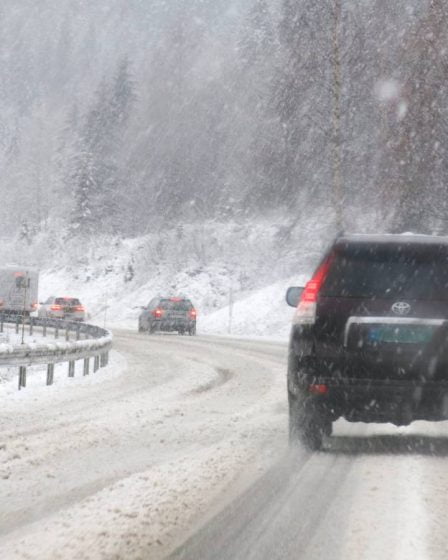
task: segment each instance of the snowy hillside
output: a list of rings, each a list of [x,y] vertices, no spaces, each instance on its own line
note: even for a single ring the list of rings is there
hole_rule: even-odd
[[[323,243],[316,243],[312,250],[306,245],[307,229],[289,230],[280,224],[258,222],[257,224],[221,224],[213,222],[199,227],[189,226],[129,240],[104,239],[82,246],[61,242],[50,251],[37,249],[27,257],[41,268],[39,296],[41,302],[51,295],[76,296],[85,304],[94,321],[111,326],[136,328],[140,308],[156,295],[185,295],[191,298],[198,310],[198,331],[202,333],[223,334],[231,333],[242,336],[266,336],[284,339],[289,329],[291,311],[284,301],[286,287],[302,283],[313,268]],[[232,318],[229,326],[229,306],[232,300]],[[47,247],[47,239],[41,238],[40,247]]]
[[[198,334],[228,334],[251,337],[256,336],[284,339],[290,331],[291,309],[285,302],[285,293],[288,286],[303,283],[303,275],[277,282],[260,289],[236,294],[231,313],[229,301],[230,292],[227,288],[227,282],[219,268],[202,273],[195,281],[189,283],[185,272],[178,274],[178,285],[185,288],[168,292],[187,294],[198,308]],[[150,282],[132,292],[121,291],[121,280],[119,276],[110,275],[106,284],[110,289],[109,296],[104,291],[104,285],[101,279],[86,286],[78,283],[78,289],[74,289],[72,280],[63,269],[60,273],[46,272],[42,275],[42,283],[47,293],[82,294],[78,296],[85,302],[91,313],[94,322],[111,327],[137,328],[137,318],[140,312],[140,305],[148,302],[152,296],[167,292],[156,288],[161,285],[156,279],[154,283]],[[218,303],[216,311],[206,306],[211,297]]]
[[[283,280],[251,293],[242,295],[240,299],[231,307],[227,305],[218,310],[208,314],[200,320],[198,328],[200,333],[217,334],[229,333],[236,335],[248,337],[261,336],[277,339],[286,339],[289,333],[293,310],[285,303],[285,296],[286,288],[291,285],[303,285],[306,276],[299,275],[290,279]]]
[[[39,300],[44,301],[50,296],[71,296],[80,298],[94,321],[104,325],[136,328],[140,308],[157,295],[184,295],[191,298],[198,311],[198,331],[202,333],[229,334],[229,305],[232,300],[232,314],[231,335],[282,337],[289,331],[290,311],[284,300],[286,288],[303,282],[312,271],[324,248],[333,235],[332,227],[326,223],[326,215],[315,213],[301,220],[300,225],[279,219],[227,223],[211,221],[200,224],[186,224],[160,230],[134,239],[121,239],[114,237],[101,237],[83,242],[58,235],[57,230],[40,234],[30,245],[16,240],[3,242],[0,249],[0,257],[3,262],[37,266],[40,270]]]

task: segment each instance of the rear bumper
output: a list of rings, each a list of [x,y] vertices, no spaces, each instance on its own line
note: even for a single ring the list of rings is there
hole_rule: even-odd
[[[302,374],[297,377],[296,382],[290,377],[288,383],[288,388],[290,395],[301,400],[304,406],[319,410],[334,420],[342,417],[349,421],[376,422],[390,422],[400,425],[405,425],[415,420],[430,420],[435,421],[448,419],[448,382],[433,382],[417,380],[397,380],[393,379],[383,380],[365,378],[361,379],[351,378],[339,378]],[[315,395],[312,390],[318,384],[322,394]]]
[[[64,319],[70,321],[84,321],[85,319],[85,314],[80,312],[78,313],[68,313],[61,311],[56,311],[52,312],[49,312],[47,315],[48,318],[53,319]]]
[[[175,331],[184,330],[186,331],[195,327],[195,321],[188,320],[184,319],[175,319],[173,320],[156,320],[151,323],[152,327],[156,329],[162,331]]]

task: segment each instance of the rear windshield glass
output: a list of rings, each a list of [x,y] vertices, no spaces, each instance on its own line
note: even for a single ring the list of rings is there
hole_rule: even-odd
[[[448,252],[446,247],[422,247],[412,248],[404,246],[385,247],[378,246],[370,247],[345,247],[336,249],[328,275],[320,292],[323,296],[397,299],[448,300]]]
[[[186,311],[191,309],[193,304],[188,300],[180,300],[162,299],[159,307],[166,310],[179,311]]]
[[[73,298],[55,298],[55,304],[69,306],[81,305],[79,299]]]

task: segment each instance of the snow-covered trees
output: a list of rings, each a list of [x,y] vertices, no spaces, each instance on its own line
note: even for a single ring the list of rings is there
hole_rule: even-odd
[[[376,225],[382,229],[446,229],[445,214],[446,154],[445,101],[448,97],[445,84],[446,10],[441,0],[397,0],[392,3],[327,0],[251,0],[243,5],[238,0],[181,0],[134,3],[118,0],[102,3],[44,0],[40,2],[4,0],[0,9],[1,80],[0,87],[0,164],[2,168],[0,235],[9,235],[26,218],[33,230],[57,220],[74,233],[92,235],[100,232],[135,235],[154,229],[213,218],[278,214],[288,223],[297,223],[310,208],[325,208],[326,216],[352,230]],[[377,92],[380,84],[397,83],[397,103]],[[374,210],[379,218],[369,226],[364,214]],[[395,205],[401,208],[393,224],[387,221]]]
[[[256,0],[248,11],[243,21],[241,36],[237,46],[238,57],[236,65],[236,78],[233,90],[236,94],[234,128],[242,131],[239,136],[240,148],[240,168],[242,175],[236,177],[237,182],[245,184],[247,188],[245,201],[246,213],[255,214],[273,209],[277,209],[282,198],[276,175],[276,162],[275,157],[280,129],[280,124],[275,109],[274,95],[279,61],[279,42],[277,21],[268,0]]]
[[[388,115],[388,132],[387,171],[389,178],[388,184],[397,206],[394,225],[398,231],[415,230],[427,232],[448,230],[448,200],[447,196],[448,172],[448,7],[443,0],[430,0],[423,16],[403,39],[399,79]]]
[[[310,0],[283,0],[282,5],[282,14],[279,33],[282,47],[282,56],[273,93],[273,99],[281,126],[281,134],[277,152],[278,163],[275,176],[279,198],[285,202],[287,207],[294,208],[298,206],[299,202],[304,203],[310,194],[318,204],[322,201],[322,195],[328,195],[328,188],[331,184],[331,153],[329,149],[329,141],[331,134],[331,97],[328,91],[328,86],[331,81],[331,24],[329,20],[327,2],[317,3]],[[319,153],[319,164],[316,166],[317,156]]]
[[[134,88],[127,59],[122,59],[111,81],[101,84],[93,104],[88,113],[78,144],[79,152],[75,159],[75,166],[71,179],[75,202],[72,217],[72,230],[89,234],[99,232],[119,233],[121,222],[121,201],[126,192],[127,175],[122,163],[121,153],[124,133],[135,96]]]

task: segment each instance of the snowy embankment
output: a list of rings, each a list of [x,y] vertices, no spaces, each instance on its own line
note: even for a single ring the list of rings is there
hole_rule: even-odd
[[[207,222],[158,231],[133,239],[99,238],[83,242],[42,233],[31,247],[2,247],[3,259],[6,263],[20,252],[22,261],[36,265],[41,271],[39,293],[40,302],[53,295],[79,297],[86,306],[94,321],[101,325],[118,326],[135,329],[140,308],[157,295],[185,295],[192,300],[198,311],[198,330],[203,333],[227,334],[229,330],[229,303],[233,301],[232,335],[251,336],[285,337],[290,320],[290,312],[284,300],[285,291],[288,286],[302,281],[312,270],[326,242],[319,240],[331,237],[323,224],[317,236],[315,216],[310,224],[286,225],[282,220],[239,223]]]
[[[222,299],[221,306],[217,310],[210,309],[203,312],[201,308],[201,297],[195,298],[192,294],[215,290],[214,278],[210,271],[205,278],[198,279],[203,285],[197,286],[196,280],[190,280],[189,288],[178,289],[180,293],[188,295],[197,307],[198,313],[197,328],[199,334],[227,335],[249,337],[264,337],[275,340],[286,340],[290,329],[292,311],[285,301],[286,288],[292,285],[303,285],[306,277],[300,274],[294,277],[280,281],[256,290],[236,293],[232,304],[230,291]],[[107,302],[107,308],[93,314],[92,320],[103,326],[136,330],[141,305],[147,303],[153,296],[164,292],[160,287],[158,290],[149,283],[135,292],[118,294]],[[54,293],[68,293],[66,286],[71,284],[71,280],[62,273],[58,275],[43,273],[43,284],[48,285],[64,286],[62,288],[52,288]],[[94,301],[91,290],[80,296],[84,287],[80,286],[77,290],[72,288],[70,293],[74,293],[84,301]],[[172,294],[179,293],[171,288],[167,293]]]
[[[289,334],[293,310],[286,304],[285,297],[287,287],[294,285],[304,285],[306,278],[303,274],[274,284],[248,294],[241,294],[239,299],[231,305],[227,305],[218,310],[198,319],[198,328],[200,332],[220,335],[224,333],[246,337],[263,337],[271,339],[286,340]]]

